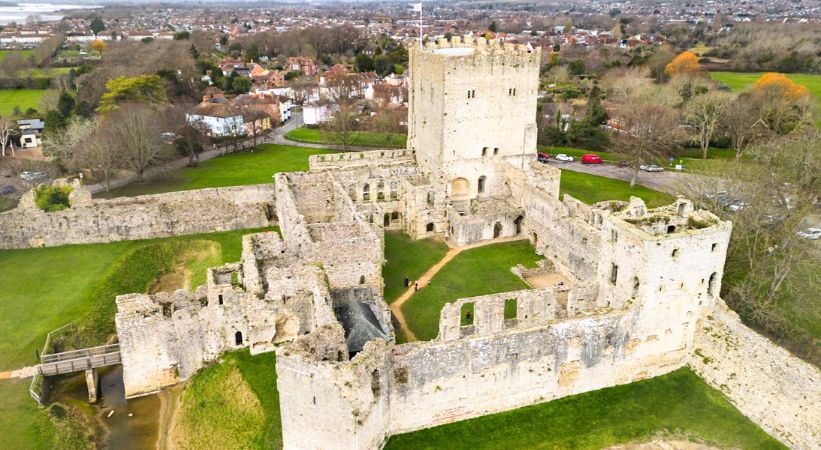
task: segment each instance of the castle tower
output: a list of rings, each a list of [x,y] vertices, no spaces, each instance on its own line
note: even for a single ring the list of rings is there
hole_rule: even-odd
[[[408,148],[415,151],[420,170],[431,176],[432,183],[446,185],[450,199],[463,200],[491,194],[502,185],[501,176],[495,173],[501,160],[522,161],[532,159],[536,152],[536,101],[541,50],[492,40],[453,37],[450,43],[441,38],[437,43],[429,43],[423,48],[412,47],[410,54],[409,131]]]

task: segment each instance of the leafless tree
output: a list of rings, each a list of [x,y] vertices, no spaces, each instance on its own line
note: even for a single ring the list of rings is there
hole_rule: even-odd
[[[679,127],[679,115],[677,111],[669,107],[656,104],[649,102],[636,100],[622,106],[614,119],[618,127],[613,140],[615,148],[621,153],[628,155],[631,166],[632,174],[630,182],[631,187],[635,186],[639,171],[640,165],[652,162],[670,150],[673,145],[680,140],[681,134]]]
[[[797,234],[811,221],[821,187],[821,180],[818,176],[821,149],[815,129],[803,134],[779,138],[751,147],[744,162],[711,165],[714,172],[707,176],[682,178],[687,182],[679,189],[706,207],[733,221],[733,231],[725,269],[723,297],[742,317],[789,345],[796,353],[817,363],[821,360],[818,347],[810,333],[796,325],[794,317],[820,317],[821,308],[816,295],[821,289],[821,277],[816,269],[820,254],[818,248]]]
[[[371,130],[374,132],[384,134],[387,145],[393,146],[395,140],[407,133],[407,109],[403,107],[395,107],[383,106],[377,109],[376,113],[371,119],[369,123]]]
[[[105,187],[106,192],[109,192],[111,187],[110,182],[114,170],[122,166],[128,159],[124,153],[124,147],[113,145],[109,143],[121,138],[114,135],[115,130],[107,128],[109,118],[102,121],[101,126],[85,139],[83,143],[78,149],[77,159],[91,170],[95,178],[102,177]]]
[[[208,140],[207,138],[208,126],[201,120],[192,120],[186,113],[194,106],[191,104],[181,103],[167,109],[164,114],[165,124],[165,128],[167,131],[175,134],[174,144],[178,150],[183,150],[188,157],[188,166],[193,167],[197,165],[197,156],[207,144]]]
[[[726,134],[730,139],[732,147],[736,153],[736,159],[739,160],[744,152],[756,139],[764,134],[764,127],[760,122],[760,104],[752,94],[744,93],[736,97],[728,106],[722,116],[721,127]]]
[[[323,125],[324,131],[330,136],[332,140],[340,143],[346,151],[355,143],[360,128],[359,119],[358,108],[355,102],[349,99],[345,99],[335,104],[335,110],[330,120]]]
[[[694,133],[702,151],[702,159],[707,159],[709,146],[719,127],[720,121],[732,99],[731,95],[718,91],[714,91],[697,95],[688,101],[684,109],[684,123],[689,126]]]
[[[256,148],[259,135],[265,130],[265,126],[264,126],[266,119],[270,120],[267,114],[249,105],[242,108],[242,112],[243,120],[246,131],[250,133],[253,139],[253,148]]]
[[[15,121],[8,118],[0,117],[0,151],[2,151],[2,156],[5,157],[6,155],[6,149],[9,145],[11,140],[11,136],[18,130],[17,125]],[[12,155],[14,155],[14,150],[11,146]]]
[[[144,182],[144,175],[147,168],[168,158],[169,154],[168,148],[163,145],[160,131],[157,127],[157,113],[153,107],[146,105],[131,104],[123,106],[107,115],[105,125],[110,133],[110,144],[116,147],[116,151],[120,152],[124,166],[136,173],[140,182]]]
[[[74,117],[68,123],[65,130],[50,133],[43,139],[43,150],[44,154],[55,157],[64,162],[73,160],[76,152],[81,151],[81,147],[86,145],[87,139],[96,129],[96,125],[95,121],[81,117]]]

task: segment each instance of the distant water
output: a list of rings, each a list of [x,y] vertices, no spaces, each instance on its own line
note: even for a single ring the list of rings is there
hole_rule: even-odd
[[[61,10],[78,9],[89,9],[98,8],[101,6],[87,5],[57,4],[52,3],[22,3],[15,6],[0,6],[0,26],[12,22],[25,23],[28,17],[33,16],[39,16],[41,21],[56,21],[62,18],[65,14],[56,14],[54,13]]]

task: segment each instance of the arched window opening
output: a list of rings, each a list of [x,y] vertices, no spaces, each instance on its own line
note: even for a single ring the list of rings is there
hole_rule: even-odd
[[[710,275],[708,283],[708,294],[712,296],[716,296],[717,294],[716,290],[717,286],[717,274],[718,273],[714,272]]]
[[[219,305],[223,305],[224,303],[223,296],[224,295],[220,294],[218,296],[218,303]]]
[[[479,176],[477,190],[480,194],[485,192],[486,177],[485,176],[481,176],[480,178]]]
[[[239,346],[243,344],[243,336],[241,331],[237,331],[235,334],[235,345],[237,345]]]
[[[460,321],[461,326],[469,326],[474,324],[474,303],[466,303],[462,305],[460,310],[461,322]]]
[[[517,235],[522,233],[523,216],[518,216],[514,221],[515,231]]]
[[[494,226],[493,233],[493,237],[496,238],[500,237],[500,236],[502,232],[502,224],[499,222],[497,222]]]
[[[390,214],[386,213],[384,215],[383,223],[385,227],[391,226],[390,225]]]
[[[431,222],[426,225],[426,231],[429,232],[433,232],[434,230],[434,224]]]
[[[676,230],[676,226],[674,225],[668,225],[667,228],[667,234],[671,234],[675,232]]]
[[[361,285],[365,284],[365,276],[363,275],[361,275],[359,280],[359,284]]]
[[[633,286],[632,297],[635,298],[637,297],[639,292],[640,284],[638,277],[633,276]]]
[[[398,212],[393,212],[391,215],[391,220],[399,220],[399,216],[400,217]]]
[[[466,178],[455,178],[451,183],[451,197],[455,199],[461,199],[469,197],[470,193],[469,182]]]
[[[369,184],[366,183],[363,187],[362,194],[362,199],[366,201],[370,200],[370,188]]]
[[[381,386],[379,374],[379,370],[374,370],[371,375],[372,379],[371,380],[371,389],[374,397],[378,397],[381,392]]]

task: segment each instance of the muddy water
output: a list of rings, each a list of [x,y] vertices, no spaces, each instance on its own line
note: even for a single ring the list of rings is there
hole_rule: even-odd
[[[96,420],[103,430],[103,448],[115,450],[151,450],[157,447],[160,411],[160,401],[158,395],[152,395],[129,400],[125,400],[121,366],[114,366],[100,374],[101,400],[93,408]],[[83,372],[61,382],[52,400],[70,404],[88,403],[87,390]],[[114,413],[108,417],[112,409]]]

